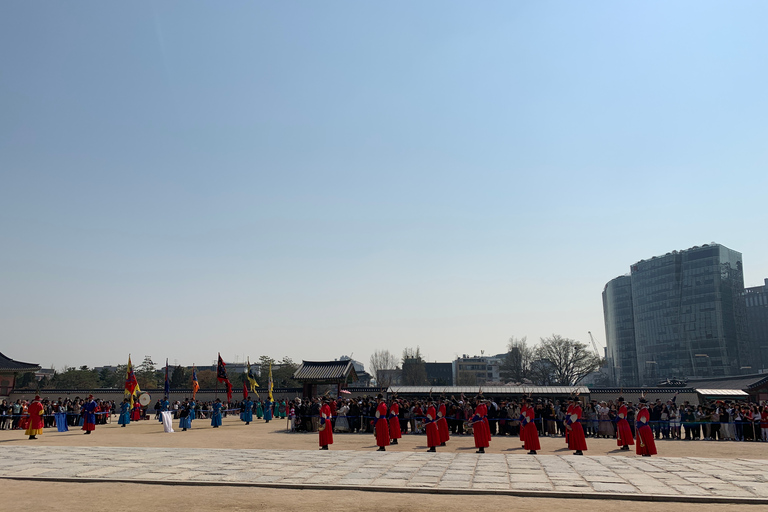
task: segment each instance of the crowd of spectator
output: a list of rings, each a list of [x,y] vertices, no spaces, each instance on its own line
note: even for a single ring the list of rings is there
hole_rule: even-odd
[[[718,401],[701,405],[693,405],[686,401],[680,405],[674,396],[665,402],[658,400],[649,404],[650,422],[656,439],[757,441],[768,442],[768,405],[731,401]],[[496,400],[489,397],[451,397],[396,398],[399,404],[398,418],[402,433],[424,434],[424,420],[429,402],[441,402],[446,405],[448,426],[453,435],[471,434],[468,420],[472,417],[477,400],[482,399],[487,403],[489,426],[493,436],[519,436],[521,399]],[[318,432],[322,397],[271,401],[258,398],[224,404],[222,415],[239,413],[242,418],[248,406],[256,419],[287,419],[286,428],[293,432]],[[377,402],[373,397],[351,398],[341,397],[330,401],[333,431],[337,433],[372,433]],[[594,400],[583,404],[581,422],[587,437],[602,438],[615,438],[619,402],[611,400],[598,402]],[[567,400],[540,397],[534,401],[535,423],[540,436],[565,436]],[[66,420],[69,426],[83,425],[81,411],[86,399],[76,398],[43,399],[45,427],[54,427],[56,413],[66,413]],[[155,418],[159,418],[160,412],[170,410],[177,419],[184,409],[193,411],[195,419],[210,419],[214,402],[187,400],[180,401],[158,400],[154,405]],[[4,400],[0,404],[0,430],[23,428],[27,402],[20,399],[10,403]],[[112,400],[97,400],[96,424],[107,424],[119,409]],[[627,402],[629,427],[634,431],[637,403]],[[132,419],[148,419],[147,407]]]

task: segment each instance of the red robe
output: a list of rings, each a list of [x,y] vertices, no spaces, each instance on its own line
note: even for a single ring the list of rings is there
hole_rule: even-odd
[[[524,445],[524,449],[529,450],[537,451],[541,449],[538,433],[534,420],[535,418],[535,412],[534,407],[524,406],[521,412],[523,419],[521,428]]]
[[[426,426],[427,441],[427,445],[431,448],[437,446],[441,443],[439,431],[436,420],[436,410],[434,406],[430,405],[427,411],[427,418],[425,422]]]
[[[333,429],[331,419],[331,407],[326,403],[321,407],[320,414],[320,423],[325,426],[324,430],[319,431],[319,445],[322,446],[333,444]]]
[[[630,426],[626,418],[628,411],[626,405],[621,405],[618,411],[617,434],[617,446],[633,445],[634,441],[630,427]]]
[[[131,417],[131,421],[139,421],[141,418],[141,405],[137,402],[135,402],[132,410]]]
[[[489,444],[491,440],[491,436],[489,424],[487,417],[487,406],[484,404],[480,404],[480,409],[482,413],[482,416],[484,424],[484,431],[487,438]]]
[[[389,428],[387,420],[387,407],[386,403],[382,402],[378,406],[375,415],[375,432],[376,442],[379,447],[384,447],[390,445]]]
[[[390,408],[389,417],[389,434],[391,439],[398,439],[402,437],[399,419],[399,406],[397,402],[394,402]]]
[[[25,433],[25,435],[31,436],[36,435],[41,435],[43,432],[43,416],[44,408],[41,402],[37,401],[32,401],[28,408],[29,420]]]
[[[437,412],[438,418],[437,424],[440,437],[440,442],[443,443],[447,442],[450,438],[448,425],[445,417],[446,413],[446,407],[444,403],[441,403],[439,407]]]
[[[473,425],[473,435],[476,448],[484,448],[489,446],[488,436],[485,431],[486,426],[482,418],[482,404],[476,407],[474,415],[470,421]]]
[[[575,451],[583,451],[587,450],[587,445],[585,436],[582,425],[578,420],[582,418],[582,409],[579,405],[575,405],[571,410],[571,415],[569,416],[571,429],[569,439],[568,448]]]
[[[641,455],[647,454],[652,455],[658,454],[657,453],[655,445],[653,432],[649,424],[650,416],[647,407],[642,407],[638,413],[636,418],[637,424],[636,433],[637,431],[637,437],[636,454]]]

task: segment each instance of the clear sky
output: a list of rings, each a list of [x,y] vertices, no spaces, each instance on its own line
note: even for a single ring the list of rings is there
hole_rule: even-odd
[[[554,333],[588,342],[588,330],[604,345],[602,286],[641,259],[714,241],[743,253],[747,286],[761,285],[768,274],[767,201],[768,171],[768,1],[687,1],[285,2],[251,0],[219,2],[6,1],[0,4],[0,351],[13,358],[48,366],[117,364],[151,355],[156,362],[211,364],[219,351],[229,361],[262,355],[321,361],[349,354],[366,364],[373,350],[419,346],[429,360],[450,361],[458,354],[500,353],[512,335],[535,341]]]

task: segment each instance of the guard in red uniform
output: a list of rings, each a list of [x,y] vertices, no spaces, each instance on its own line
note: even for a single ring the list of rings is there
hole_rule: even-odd
[[[320,450],[328,450],[328,445],[333,444],[333,437],[332,414],[328,399],[324,399],[323,404],[320,410],[319,442]]]
[[[436,446],[440,444],[440,436],[437,421],[437,413],[434,404],[430,404],[428,408],[425,423],[427,438],[428,452],[436,452]]]
[[[478,405],[484,426],[483,430],[486,437],[489,444],[491,440],[491,435],[490,431],[489,422],[487,418],[487,406],[481,396],[479,399],[479,405]]]
[[[653,432],[649,424],[650,416],[647,405],[647,400],[643,397],[639,399],[640,405],[640,409],[637,414],[636,419],[636,429],[637,437],[636,454],[649,457],[653,455],[657,454]]]
[[[521,421],[521,431],[525,449],[529,450],[529,454],[536,455],[537,451],[541,449],[538,435],[538,431],[534,422],[535,416],[535,411],[533,407],[531,399],[526,399],[522,405],[520,421]]]
[[[629,446],[635,444],[629,424],[626,418],[627,418],[628,410],[624,402],[623,396],[618,398],[619,403],[617,429],[617,446],[626,451],[630,450]]]
[[[586,440],[582,425],[579,421],[582,416],[582,409],[579,401],[575,401],[574,405],[572,406],[570,415],[566,417],[566,430],[570,431],[568,448],[574,450],[574,455],[583,455],[583,451],[588,449],[587,448]]]
[[[131,414],[131,421],[139,421],[141,418],[141,405],[138,401],[138,400],[134,402],[133,408]]]
[[[390,444],[390,438],[389,425],[387,421],[387,407],[382,394],[379,394],[377,398],[379,403],[375,415],[375,426],[374,424],[375,432],[376,442],[379,447],[377,451],[386,451],[384,448]]]
[[[445,403],[441,401],[438,408],[437,413],[437,425],[439,433],[440,439],[440,446],[446,446],[446,442],[450,439],[449,430],[446,417],[445,419],[446,413],[447,412]]]
[[[28,409],[29,419],[28,426],[24,435],[28,435],[30,440],[37,439],[36,435],[42,435],[43,431],[43,419],[44,407],[41,402],[39,396],[35,396],[34,400],[29,404]]]
[[[566,421],[565,422],[567,426],[567,419],[571,416],[573,408],[573,398],[569,398],[565,416]],[[570,446],[570,430],[566,426],[565,431],[565,439],[566,445]]]
[[[398,444],[398,439],[402,437],[399,418],[399,405],[396,399],[392,404],[390,408],[389,415],[389,433],[391,440],[391,444],[394,445]]]
[[[484,449],[489,446],[488,436],[485,430],[486,425],[485,424],[482,417],[482,404],[479,402],[475,409],[474,415],[470,420],[473,426],[473,434],[475,445],[478,449],[476,453],[485,453]]]

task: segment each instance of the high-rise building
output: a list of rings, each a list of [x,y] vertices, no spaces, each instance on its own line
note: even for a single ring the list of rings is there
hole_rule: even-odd
[[[752,351],[755,356],[755,364],[752,365],[752,369],[756,370],[768,368],[768,279],[764,279],[764,286],[750,287],[745,289],[745,299],[748,324],[749,336],[752,347]]]
[[[631,280],[630,274],[616,278],[606,284],[603,293],[603,303],[606,332],[606,339],[611,341],[607,342],[606,357],[608,373],[616,385],[630,387],[639,385],[639,379],[635,338]]]
[[[736,375],[751,371],[752,354],[747,327],[741,254],[718,244],[706,244],[681,251],[676,251],[634,263],[628,276],[622,276],[609,282],[604,289],[603,298],[608,360],[613,369],[617,385],[624,386],[654,384],[662,380],[696,377]]]

